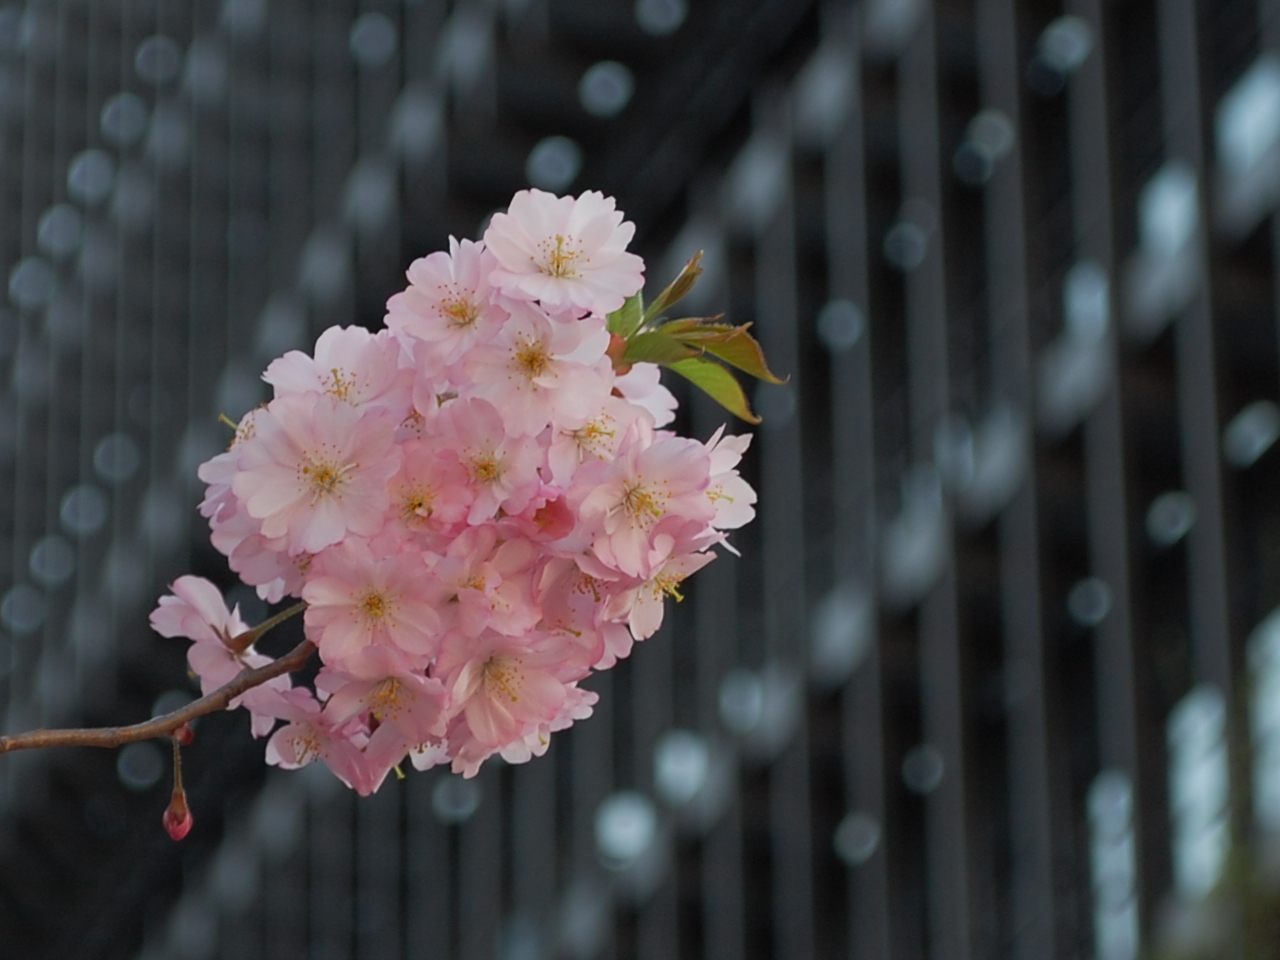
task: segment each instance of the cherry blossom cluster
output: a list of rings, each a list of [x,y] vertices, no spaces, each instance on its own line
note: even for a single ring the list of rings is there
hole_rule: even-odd
[[[481,243],[464,240],[411,264],[408,288],[389,299],[385,330],[331,327],[318,338],[313,356],[294,351],[270,363],[264,374],[275,398],[242,417],[230,448],[199,468],[208,492],[200,508],[231,568],[267,601],[305,600],[304,629],[323,661],[312,688],[282,675],[231,702],[250,711],[254,736],[268,736],[267,761],[290,769],[321,759],[350,787],[369,794],[408,756],[419,770],[445,762],[469,777],[494,753],[516,763],[546,752],[550,735],[590,715],[597,696],[578,685],[594,670],[607,669],[660,627],[666,596],[680,597],[680,582],[714,558],[713,548],[754,516],[755,493],[736,470],[750,437],[718,433],[705,443],[670,432],[676,404],[653,363],[614,366],[607,318],[643,286],[643,260],[625,249],[635,230],[610,199],[592,191],[575,198],[525,190],[491,220]],[[206,579],[182,577],[151,616],[158,633],[191,639],[188,662],[207,693],[268,659],[244,641],[250,630]]]

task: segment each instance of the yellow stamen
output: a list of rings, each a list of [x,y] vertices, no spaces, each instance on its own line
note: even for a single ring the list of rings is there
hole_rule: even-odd
[[[321,382],[325,392],[344,402],[351,402],[351,394],[356,385],[355,375],[345,376],[345,370],[336,367],[331,369],[329,377],[323,378]]]
[[[573,248],[573,238],[556,234],[554,249],[550,249],[549,241],[544,241],[538,246],[545,251],[545,262],[537,263],[541,272],[555,278],[578,278],[582,275],[575,266],[582,257],[581,252]]]
[[[513,704],[518,702],[518,692],[523,682],[523,675],[519,668],[520,660],[512,658],[492,657],[483,666],[483,675],[487,686],[492,689],[496,689],[507,696]]]

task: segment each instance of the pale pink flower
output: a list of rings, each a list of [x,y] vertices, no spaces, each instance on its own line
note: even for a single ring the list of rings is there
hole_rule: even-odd
[[[512,303],[512,317],[490,344],[473,349],[462,366],[472,384],[472,395],[487,399],[500,411],[509,435],[537,435],[549,424],[579,427],[610,393],[613,377],[611,362],[604,356],[609,340],[603,319],[591,318],[569,323],[552,322],[541,309],[530,303]]]
[[[624,250],[634,234],[634,224],[623,221],[623,214],[616,209],[614,199],[590,190],[577,198],[561,197],[535,189],[516,193],[506,213],[495,213],[485,234],[485,242],[501,265],[492,272],[492,282],[512,299],[538,300],[547,311],[557,314],[568,310],[605,315],[621,307],[626,298],[637,292],[643,284],[643,260]]]
[[[354,407],[381,406],[403,416],[409,409],[412,371],[399,368],[400,347],[389,331],[383,330],[375,334],[360,326],[341,327],[333,326],[324,331],[316,341],[314,359],[299,351],[291,351],[273,361],[263,374],[263,379],[274,386],[276,397],[312,392],[325,394]]]
[[[509,636],[520,636],[527,632],[538,622],[539,612],[532,598],[532,566],[540,554],[531,542],[519,539],[498,543],[496,530],[491,524],[467,529],[450,544],[444,556],[428,558],[428,562],[445,595],[453,597],[457,603],[457,627],[467,636],[477,636],[487,629]]]
[[[215,642],[224,645],[249,628],[240,619],[238,605],[233,611],[228,609],[220,591],[213,583],[202,577],[187,575],[178,578],[171,586],[173,593],[160,598],[158,607],[150,615],[151,627],[164,637],[182,637],[197,641]]]
[[[482,399],[456,399],[442,407],[438,422],[440,442],[455,450],[468,475],[468,479],[474,498],[466,521],[474,526],[491,519],[500,507],[508,513],[522,513],[542,486],[537,472],[543,457],[536,441],[527,437],[508,437],[503,418],[493,405]]]
[[[364,413],[329,395],[291,395],[275,399],[256,419],[256,435],[239,445],[242,461],[231,486],[251,516],[262,521],[262,535],[268,538],[286,537],[290,554],[314,553],[343,539],[349,532],[371,537],[384,525],[389,505],[387,482],[400,469],[401,451],[392,444],[397,420],[388,411],[376,409]]]
[[[706,494],[716,508],[712,526],[718,529],[738,529],[755,517],[756,492],[739,474],[736,467],[751,443],[751,434],[725,435],[722,425],[707,443],[706,448],[710,457],[710,476]]]
[[[288,721],[270,737],[266,749],[266,762],[284,769],[297,769],[321,758],[339,779],[362,795],[367,795],[375,789],[369,766],[361,750],[367,738],[353,719],[337,725],[323,712],[311,691],[303,687],[295,687],[278,698],[273,706],[276,718]]]
[[[553,482],[563,487],[568,487],[578,466],[589,460],[613,460],[631,424],[642,418],[651,418],[646,410],[623,399],[610,395],[604,397],[581,425],[567,426],[556,423],[548,453],[548,462]]]
[[[619,594],[610,602],[608,614],[611,618],[626,617],[632,636],[637,640],[647,639],[657,631],[663,621],[666,597],[670,596],[679,601],[684,600],[679,587],[686,578],[715,559],[715,553],[709,552],[686,553],[671,557],[645,582]]]
[[[450,238],[449,253],[437,252],[413,262],[406,273],[411,285],[388,301],[387,327],[403,337],[424,341],[439,364],[452,366],[474,346],[486,342],[496,334],[508,314],[500,304],[494,303],[490,276],[498,262],[482,243]]]
[[[393,516],[409,530],[441,529],[466,520],[474,496],[467,471],[454,451],[440,448],[437,444],[419,440],[411,440],[402,444],[403,466],[390,483],[389,491]]]
[[[483,759],[557,720],[570,696],[571,685],[587,673],[586,666],[566,655],[565,644],[552,638],[527,638],[518,640],[491,632],[471,639],[459,633],[446,635],[434,672],[443,681],[456,711],[447,733],[456,771],[472,777]]]
[[[607,655],[615,629],[619,630],[630,639],[626,629],[607,621],[606,609],[614,595],[626,585],[618,583],[618,575],[590,563],[589,558],[552,558],[542,567],[537,586],[537,601],[542,614],[541,628],[564,639],[580,649],[587,663],[596,668]],[[594,575],[581,568],[584,562],[595,569]]]
[[[244,670],[265,666],[272,659],[257,652],[251,645],[239,653],[231,649],[230,642],[250,628],[239,617],[239,606],[229,611],[218,588],[206,579],[189,575],[178,578],[172,585],[173,594],[161,597],[158,606],[150,616],[151,626],[161,635],[167,637],[184,637],[194,641],[187,653],[188,664],[200,680],[202,695],[208,695],[232,680]],[[227,709],[235,709],[243,704],[252,708],[269,695],[269,690],[288,690],[291,684],[288,676],[281,676],[230,701]],[[270,731],[271,721],[254,716],[253,735],[260,736]]]
[[[509,514],[496,521],[495,525],[503,539],[521,538],[540,543],[562,540],[570,535],[574,529],[577,518],[562,491],[555,487],[544,484],[526,509],[518,514]]]
[[[380,558],[374,555],[367,543],[354,537],[316,557],[301,596],[309,605],[304,615],[307,635],[315,642],[326,664],[343,664],[373,644],[390,645],[412,657],[422,667],[436,652],[441,624],[436,604],[442,598],[419,553],[400,553]]]
[[[444,733],[445,690],[438,680],[427,678],[415,672],[410,661],[391,647],[370,647],[345,662],[342,671],[325,666],[316,679],[316,686],[330,695],[324,709],[334,723],[341,724],[354,717],[361,718],[371,731],[363,752],[376,782],[412,750],[440,741]]]
[[[653,418],[654,426],[660,428],[668,425],[674,421],[678,402],[674,396],[660,381],[660,368],[657,364],[641,362],[634,364],[629,372],[615,379],[614,388],[628,401],[646,410]]]
[[[691,522],[706,524],[714,515],[714,508],[705,494],[709,473],[709,455],[700,443],[682,438],[666,436],[655,439],[645,423],[639,421],[631,430],[616,460],[592,472],[583,467],[574,486],[587,489],[580,511],[583,522],[598,530],[592,549],[601,562],[632,577],[648,579],[674,549],[674,537]]]
[[[595,692],[581,689],[574,684],[568,684],[565,701],[555,719],[507,745],[499,753],[503,760],[511,764],[519,764],[544,755],[549,747],[551,733],[569,728],[575,721],[589,718],[599,698]],[[468,758],[464,757],[462,762],[466,763]]]

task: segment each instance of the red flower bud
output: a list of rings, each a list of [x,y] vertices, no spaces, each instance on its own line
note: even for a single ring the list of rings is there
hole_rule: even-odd
[[[190,745],[194,738],[194,731],[189,721],[174,730],[172,734],[173,739],[181,746],[185,746]]]
[[[187,803],[184,791],[179,787],[174,790],[169,806],[165,810],[162,821],[165,828],[173,840],[178,841],[183,839],[189,832],[193,824],[193,816]]]

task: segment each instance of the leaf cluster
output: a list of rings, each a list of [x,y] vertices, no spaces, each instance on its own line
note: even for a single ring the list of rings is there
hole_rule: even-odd
[[[624,373],[633,363],[650,362],[671,369],[698,387],[736,416],[756,425],[762,421],[751,409],[745,393],[733,369],[772,384],[785,383],[769,369],[760,344],[749,332],[751,324],[733,325],[721,322],[721,316],[665,319],[665,312],[690,292],[703,272],[700,250],[649,306],[645,307],[642,292],[638,292],[608,317],[608,330],[626,344],[615,357],[616,366]]]

